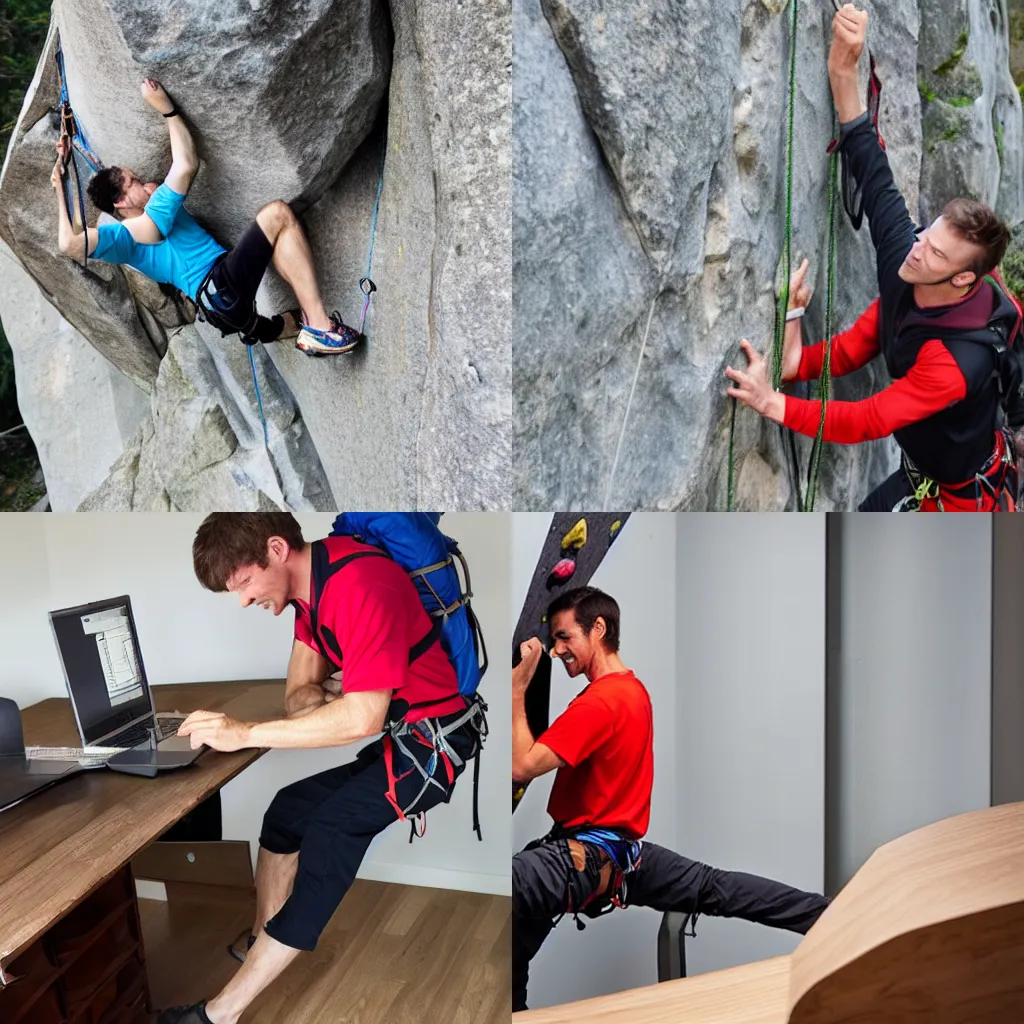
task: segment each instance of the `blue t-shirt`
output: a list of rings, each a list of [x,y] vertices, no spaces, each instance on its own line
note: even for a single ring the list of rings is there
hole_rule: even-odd
[[[199,226],[183,206],[185,196],[178,194],[164,182],[155,191],[146,204],[145,211],[165,238],[159,244],[144,244],[136,241],[123,222],[101,224],[98,229],[98,244],[91,258],[118,264],[130,265],[157,282],[173,284],[192,299],[216,258],[226,250]]]

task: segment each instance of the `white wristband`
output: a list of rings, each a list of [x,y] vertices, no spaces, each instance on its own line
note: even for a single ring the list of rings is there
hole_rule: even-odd
[[[802,318],[805,312],[805,307],[800,307],[796,307],[788,311],[785,318],[787,322]]]

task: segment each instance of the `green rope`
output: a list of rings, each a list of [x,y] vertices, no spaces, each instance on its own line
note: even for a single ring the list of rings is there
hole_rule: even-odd
[[[809,463],[807,493],[804,505],[808,511],[813,511],[817,490],[827,406],[830,393],[832,344],[834,332],[834,301],[837,224],[836,202],[838,194],[838,147],[830,156],[828,182],[828,252],[825,321],[826,334],[825,353],[818,388],[821,407],[818,431],[814,440]]]
[[[771,381],[773,389],[777,391],[781,386],[785,320],[789,299],[789,285],[791,270],[793,155],[793,144],[795,113],[797,36],[799,0],[791,0],[789,86],[785,159],[786,167],[784,239],[782,261],[782,285],[776,304],[773,331],[771,368]],[[730,414],[727,490],[727,511],[732,511],[734,492],[734,446],[736,407],[736,399],[733,399]],[[799,509],[802,504],[798,479],[796,489],[796,498]]]

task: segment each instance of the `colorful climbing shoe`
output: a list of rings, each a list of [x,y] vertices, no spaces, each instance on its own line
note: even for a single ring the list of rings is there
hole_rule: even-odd
[[[587,526],[585,518],[581,518],[563,537],[561,543],[561,547],[563,551],[572,550],[578,551],[584,547],[587,541]]]
[[[360,342],[363,336],[343,323],[339,314],[336,310],[330,317],[331,330],[322,330],[303,325],[296,340],[296,347],[308,355],[326,355],[347,353],[354,349]]]

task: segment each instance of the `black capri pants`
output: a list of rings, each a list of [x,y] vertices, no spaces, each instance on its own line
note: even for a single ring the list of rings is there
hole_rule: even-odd
[[[311,951],[350,886],[372,839],[399,818],[395,807],[388,798],[389,779],[384,756],[384,741],[378,740],[359,751],[354,761],[287,786],[276,794],[265,815],[259,846],[274,854],[299,854],[293,891],[279,912],[267,923],[265,930],[272,938],[294,949]],[[432,774],[444,787],[430,786],[413,810],[415,814],[450,800],[457,777],[464,771],[467,760],[479,752],[479,736],[471,722],[446,738],[463,763],[450,772],[440,756]],[[396,747],[394,751],[395,791],[399,806],[408,807],[422,789],[423,777]],[[432,752],[429,747],[409,743],[414,756],[426,769]],[[457,716],[438,719],[443,724]]]

